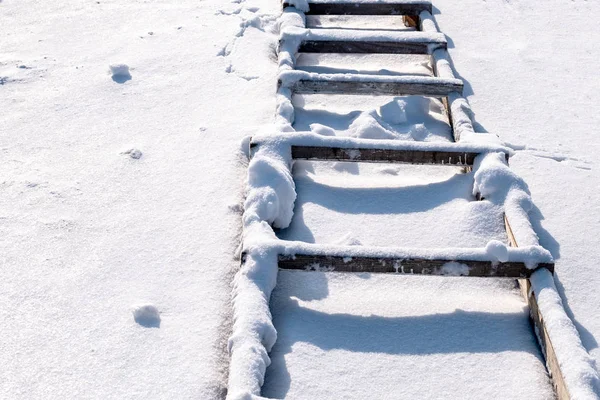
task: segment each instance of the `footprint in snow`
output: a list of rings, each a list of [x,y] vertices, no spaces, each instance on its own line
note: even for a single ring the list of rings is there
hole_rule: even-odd
[[[161,319],[159,311],[157,307],[151,304],[146,304],[144,305],[138,305],[134,307],[133,314],[135,322],[142,326],[151,328],[152,327],[160,328]]]
[[[122,152],[120,153],[124,155],[128,155],[132,158],[135,159],[139,159],[141,158],[143,154],[139,149],[132,148]]]
[[[121,84],[127,81],[132,79],[132,77],[129,70],[129,66],[125,64],[111,64],[109,67],[113,81]]]

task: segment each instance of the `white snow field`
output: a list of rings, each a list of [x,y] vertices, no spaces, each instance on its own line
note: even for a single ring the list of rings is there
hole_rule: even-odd
[[[280,7],[274,2],[265,3],[260,10],[221,1],[148,1],[116,0],[82,1],[30,1],[4,0],[0,2],[0,272],[0,365],[0,399],[214,399],[224,396],[227,368],[226,340],[229,334],[231,279],[240,262],[233,257],[239,240],[241,198],[246,167],[239,159],[241,139],[273,119],[275,64],[270,57],[277,37],[267,29]]]
[[[0,323],[0,399],[223,399],[226,394],[228,367],[227,340],[232,331],[231,281],[238,266],[242,202],[247,166],[239,148],[243,138],[263,131],[274,121],[278,0],[100,0],[45,2],[30,0],[0,0]],[[289,399],[390,398],[552,398],[552,388],[528,320],[527,309],[512,280],[404,276],[280,271],[270,305],[278,335],[261,395]],[[599,261],[600,213],[599,117],[600,83],[595,69],[600,3],[592,1],[434,0],[434,18],[447,37],[450,54],[476,116],[476,131],[496,133],[515,150],[510,167],[527,181],[536,206],[530,216],[541,242],[556,259],[556,283],[586,348],[600,366]],[[472,201],[472,174],[462,174],[459,168],[297,162],[294,168],[298,197],[291,227],[277,232],[280,238],[310,243],[378,246],[483,247],[491,240],[505,241],[500,209],[491,203]],[[341,98],[335,104],[326,96],[296,96],[296,128],[324,135],[448,143],[450,129],[437,100]],[[372,56],[351,63],[344,57],[301,57],[298,68],[310,73],[432,74],[418,57],[399,65],[396,56]],[[394,25],[398,18],[353,18],[312,18],[312,24],[335,28],[352,23],[362,29]]]
[[[511,160],[511,168],[528,182],[536,206],[530,216],[543,246],[551,251],[556,261],[555,281],[562,294],[565,307],[575,323],[585,347],[595,360],[597,371],[600,364],[600,315],[597,311],[600,300],[600,253],[597,244],[600,233],[600,141],[596,132],[600,124],[600,115],[594,108],[600,100],[600,81],[594,67],[599,51],[595,43],[599,35],[596,22],[600,15],[600,3],[593,1],[565,1],[555,0],[543,2],[516,1],[436,0],[435,20],[454,45],[449,51],[458,72],[465,81],[465,92],[475,113],[478,129],[495,133],[518,150]]]

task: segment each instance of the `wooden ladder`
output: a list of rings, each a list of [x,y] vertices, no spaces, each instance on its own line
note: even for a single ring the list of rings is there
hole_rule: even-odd
[[[255,135],[250,142],[250,157],[261,151],[287,153],[292,159],[425,164],[461,165],[471,169],[477,157],[492,153],[502,153],[507,163],[512,152],[500,143],[484,143],[462,140],[478,134],[474,131],[468,103],[462,95],[463,82],[455,76],[447,50],[446,37],[438,31],[432,15],[432,4],[426,1],[364,2],[333,2],[309,0],[307,9],[299,2],[283,2],[283,9],[282,28],[279,50],[278,110],[277,115],[280,126],[288,127],[276,135]],[[524,209],[512,207],[505,210],[504,223],[511,247],[511,260],[503,262],[490,258],[483,252],[474,255],[459,249],[449,257],[446,252],[437,256],[430,251],[420,257],[419,249],[380,249],[381,255],[373,248],[363,250],[360,246],[332,248],[316,244],[288,245],[277,240],[271,243],[278,253],[277,264],[280,269],[384,273],[410,273],[432,275],[453,275],[443,267],[450,262],[458,262],[468,268],[467,276],[504,278],[517,278],[528,307],[558,399],[570,399],[569,388],[561,367],[569,363],[569,359],[558,360],[553,343],[553,332],[546,326],[543,312],[538,305],[537,297],[541,289],[555,291],[554,285],[537,287],[530,282],[532,274],[554,274],[554,261],[540,256],[534,266],[520,255],[518,245],[541,248]],[[291,98],[295,94],[319,94],[418,95],[442,98],[451,124],[454,143],[429,143],[330,137],[321,137],[305,132],[297,132],[292,129],[293,117]],[[421,54],[430,56],[434,77],[307,73],[295,69],[296,53],[348,53]],[[403,15],[403,23],[415,31],[353,31],[349,33],[339,29],[306,29],[304,15]],[[242,271],[250,253],[246,249],[242,255]],[[513,224],[519,226],[519,233],[512,229]]]

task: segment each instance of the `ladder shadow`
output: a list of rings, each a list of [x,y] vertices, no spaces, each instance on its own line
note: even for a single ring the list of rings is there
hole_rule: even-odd
[[[309,175],[295,176],[297,195],[292,222],[288,228],[277,231],[277,236],[284,240],[297,240],[308,243],[315,243],[315,236],[305,218],[305,204],[316,204],[325,208],[342,214],[359,215],[398,215],[424,212],[456,200],[476,201],[472,194],[472,173],[466,174],[456,174],[444,181],[400,187],[390,187],[346,188],[339,186],[333,186],[317,182]],[[340,163],[353,166],[357,163]]]
[[[294,344],[302,342],[311,344],[324,351],[337,350],[369,354],[408,355],[423,355],[457,353],[498,353],[508,351],[534,354],[543,366],[543,360],[532,332],[525,306],[522,313],[496,313],[463,311],[458,309],[451,313],[401,317],[365,316],[338,313],[330,314],[303,307],[292,297],[279,295],[273,303],[273,320],[278,332],[278,340],[270,354],[272,362],[268,368],[262,394],[267,397],[284,398],[289,390],[292,379],[286,363],[286,355],[292,353]]]
[[[356,187],[350,188],[339,186],[334,186],[318,182],[308,175],[296,178],[298,190],[298,204],[309,202],[337,212],[351,214],[404,214],[428,211],[456,199],[463,199],[468,201],[475,200],[471,193],[473,182],[472,172],[467,174],[456,174],[446,180],[437,182],[396,187]],[[374,201],[365,201],[365,199],[374,199]]]

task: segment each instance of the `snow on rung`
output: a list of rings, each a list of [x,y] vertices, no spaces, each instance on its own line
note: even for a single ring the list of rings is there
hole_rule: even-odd
[[[250,143],[250,150],[252,154],[260,146],[284,146],[287,152],[290,147],[292,159],[317,160],[331,160],[357,162],[394,163],[429,164],[468,166],[473,165],[475,157],[482,153],[493,152],[505,153],[507,158],[512,154],[511,150],[501,145],[492,143],[451,143],[364,139],[347,137],[324,136],[306,132],[295,132],[276,135],[254,136]],[[285,151],[281,147],[278,151]]]
[[[539,245],[516,248],[508,247],[498,241],[490,241],[485,248],[414,248],[357,246],[305,243],[307,242],[277,240],[270,243],[264,242],[261,247],[278,253],[278,267],[283,269],[318,271],[393,273],[433,275],[491,277],[524,278],[531,276],[534,271],[544,268],[553,273],[554,269],[554,261],[550,253]]]
[[[353,74],[326,74],[310,73],[299,71],[287,71],[280,74],[279,79],[279,87],[290,87],[295,94],[309,94],[386,95],[396,96],[413,95],[445,97],[452,93],[461,93],[463,88],[463,80],[432,77],[414,76],[388,76]]]
[[[331,29],[310,29],[306,36],[302,38],[298,52],[307,53],[358,53],[381,54],[430,54],[438,48],[446,48],[446,40],[444,35],[439,33],[427,33],[416,31],[401,31],[397,32],[383,31],[370,31]]]
[[[376,2],[360,1],[329,1],[309,0],[306,15],[419,15],[420,12],[425,11],[433,12],[431,2],[419,0],[389,1],[384,2],[380,1]],[[283,8],[293,6],[297,2],[291,1],[283,1]]]
[[[278,265],[280,269],[293,270],[318,271],[322,272],[391,273],[454,276],[488,277],[507,278],[528,278],[537,268],[545,268],[554,273],[554,263],[539,263],[536,269],[530,269],[522,262],[504,262],[461,260],[398,259],[392,258],[360,257],[349,257],[322,255],[296,255],[290,256],[281,254],[278,259]]]

